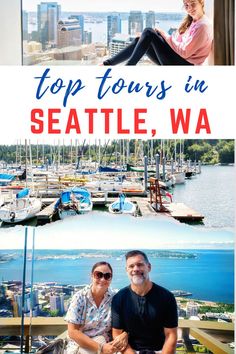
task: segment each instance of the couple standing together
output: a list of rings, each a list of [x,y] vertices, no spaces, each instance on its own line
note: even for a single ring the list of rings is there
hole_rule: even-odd
[[[145,253],[138,250],[133,250],[126,253],[126,271],[130,281],[130,285],[115,293],[109,288],[112,279],[113,273],[111,265],[106,262],[100,262],[95,264],[92,269],[91,276],[92,281],[91,285],[86,287],[75,294],[69,308],[65,319],[68,323],[68,328],[69,342],[67,349],[67,354],[112,354],[116,352],[121,352],[125,354],[132,354],[139,352],[148,354],[160,352],[163,354],[174,354],[176,346],[178,321],[176,301],[172,293],[160,286],[152,282],[149,277],[149,273],[151,270],[151,265]]]

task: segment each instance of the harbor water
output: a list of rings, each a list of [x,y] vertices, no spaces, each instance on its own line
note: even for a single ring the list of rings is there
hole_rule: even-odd
[[[233,303],[234,299],[234,254],[233,250],[196,250],[170,251],[166,252],[153,250],[146,250],[152,265],[151,278],[153,281],[171,290],[175,290],[180,289],[192,293],[192,298],[196,299],[228,303]],[[35,250],[34,277],[34,282],[57,282],[61,284],[87,284],[90,280],[90,273],[92,265],[98,261],[105,260],[111,263],[114,271],[114,277],[112,281],[112,287],[118,289],[128,285],[128,279],[125,270],[125,264],[124,251],[120,250],[102,250],[98,251],[84,250]],[[14,259],[4,263],[0,263],[0,269],[1,279],[8,280],[22,279],[22,251],[16,250],[10,250],[6,251],[0,251],[0,256],[7,253],[14,254]],[[28,273],[27,280],[30,280],[31,261],[29,256],[27,264]]]
[[[174,202],[182,202],[204,215],[204,226],[208,228],[225,228],[233,230],[234,226],[235,210],[235,166],[201,166],[202,173],[195,176],[188,180],[183,184],[174,186],[173,195]]]

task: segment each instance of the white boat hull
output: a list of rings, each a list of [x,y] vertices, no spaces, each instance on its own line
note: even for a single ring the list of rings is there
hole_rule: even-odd
[[[27,199],[20,199],[11,203],[7,204],[0,208],[0,220],[6,223],[18,223],[28,219],[32,218],[41,210],[42,204],[41,200],[34,198],[31,198]]]
[[[92,202],[90,205],[88,205],[84,206],[80,204],[80,208],[79,209],[69,208],[59,208],[58,210],[58,214],[60,219],[63,220],[68,217],[74,216],[80,214],[85,214],[91,211],[93,206]]]
[[[121,206],[119,200],[116,200],[116,201],[110,204],[108,209],[110,213],[115,214],[126,214],[135,215],[137,210],[137,205],[129,201],[125,201],[124,204],[126,205]]]
[[[183,172],[178,172],[174,173],[175,180],[175,184],[184,184],[185,182],[185,173]]]
[[[111,181],[107,181],[101,180],[103,181],[92,181],[85,183],[84,187],[88,189],[89,190],[95,190],[111,192],[122,192],[122,191],[126,192],[130,191],[134,191],[142,193],[144,190],[144,188],[141,183],[125,181],[123,182]]]

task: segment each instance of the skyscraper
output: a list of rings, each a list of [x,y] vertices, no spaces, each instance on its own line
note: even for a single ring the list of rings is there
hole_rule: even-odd
[[[23,40],[28,40],[28,12],[24,11],[22,13],[22,19],[23,35]]]
[[[84,16],[82,15],[72,15],[68,17],[70,18],[68,19],[75,19],[79,21],[79,23],[81,30],[81,37],[83,45],[85,43],[84,28]]]
[[[122,34],[117,34],[111,39],[110,46],[110,55],[113,56],[117,54],[131,43],[134,38],[128,35]]]
[[[116,33],[121,33],[121,20],[120,15],[109,15],[107,18],[107,46],[108,48],[112,39]]]
[[[24,306],[24,311],[25,315],[29,314],[31,306],[35,313],[36,314],[38,310],[38,292],[37,290],[33,290],[32,299],[32,304],[31,301],[31,295],[29,292],[25,293]],[[17,316],[21,316],[22,312],[22,295],[21,293],[17,293],[13,295],[14,301],[16,303],[17,307]],[[13,307],[14,309],[14,305],[13,303]]]
[[[192,316],[197,316],[198,314],[199,305],[196,303],[192,301],[190,301],[187,303],[186,310],[186,315],[188,318]]]
[[[138,33],[143,31],[143,15],[141,11],[130,11],[130,14],[128,18],[128,26],[129,34],[134,36]]]
[[[92,32],[90,31],[84,31],[84,44],[91,44],[92,42]]]
[[[82,44],[82,41],[81,28],[77,19],[70,19],[68,20],[60,20],[58,23],[58,47],[61,48],[69,46],[78,46]]]
[[[53,311],[58,311],[58,314],[63,315],[64,313],[64,294],[62,293],[60,294],[54,293],[52,294],[51,294],[49,298],[50,300],[50,310]]]
[[[41,2],[38,6],[37,18],[38,20],[38,27],[39,41],[42,43],[43,49],[48,48],[52,48],[56,46],[57,44],[57,26],[60,16],[61,10],[61,6],[56,3],[58,2]]]
[[[151,28],[155,28],[155,12],[153,11],[148,11],[146,14],[146,27]]]

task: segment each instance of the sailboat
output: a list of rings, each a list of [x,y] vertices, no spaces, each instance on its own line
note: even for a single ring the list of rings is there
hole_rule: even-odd
[[[9,203],[4,204],[0,209],[0,220],[7,223],[17,223],[32,218],[41,210],[42,204],[41,200],[35,197],[30,197],[30,189],[26,188],[17,193],[15,198]]]
[[[132,203],[131,201],[127,200],[124,194],[122,192],[117,199],[112,203],[109,206],[109,212],[115,214],[128,214],[135,215],[136,213],[137,208],[136,204]]]

